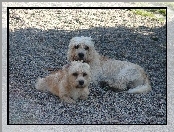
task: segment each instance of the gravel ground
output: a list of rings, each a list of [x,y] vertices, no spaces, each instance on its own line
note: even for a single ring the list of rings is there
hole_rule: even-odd
[[[25,9],[10,10],[9,27],[10,31],[9,32],[9,123],[12,124],[167,124],[166,113],[166,29],[166,23],[162,22],[146,17],[135,15],[129,10],[116,9],[108,10],[92,10],[84,9],[80,10],[48,9],[29,10]],[[50,73],[44,68],[60,68],[67,63],[66,55],[69,41],[73,36],[91,36],[94,40],[96,49],[99,53],[116,59],[129,61],[141,65],[146,70],[150,77],[153,91],[147,94],[129,94],[125,92],[116,93],[109,89],[103,89],[90,83],[90,94],[88,99],[84,101],[80,100],[74,105],[62,103],[59,98],[48,92],[41,92],[35,89],[34,85],[38,77],[44,77]]]

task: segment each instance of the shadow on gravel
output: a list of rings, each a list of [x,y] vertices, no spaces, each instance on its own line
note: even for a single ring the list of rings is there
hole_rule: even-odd
[[[9,106],[9,123],[12,124],[166,124],[167,121],[166,116],[166,42],[166,25],[163,27],[151,29],[143,26],[135,29],[129,29],[121,26],[116,28],[114,27],[107,28],[101,27],[96,27],[88,29],[72,31],[62,30],[53,30],[53,29],[45,31],[38,29],[30,28],[17,30],[14,32],[9,32],[9,43],[8,47],[9,57]],[[96,49],[99,53],[116,59],[129,61],[141,65],[149,75],[152,85],[153,91],[147,94],[128,94],[124,92],[118,93],[109,90],[105,91],[102,89],[91,84],[90,95],[88,100],[84,101],[78,101],[76,105],[63,104],[59,99],[59,98],[47,92],[39,92],[33,87],[37,78],[46,76],[49,72],[44,68],[60,68],[67,63],[66,55],[69,41],[73,36],[91,36],[94,40]]]

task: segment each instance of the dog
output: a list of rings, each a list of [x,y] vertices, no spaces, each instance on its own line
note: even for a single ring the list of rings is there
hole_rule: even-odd
[[[95,50],[94,43],[91,37],[86,37],[82,36],[80,37],[74,37],[71,39],[68,47],[67,58],[69,61],[80,60],[90,65],[92,77],[92,81],[96,84],[106,84],[110,87],[119,91],[126,91],[129,93],[146,93],[152,90],[150,82],[148,75],[145,72],[143,68],[136,64],[130,62],[117,60],[108,58],[104,56],[99,55],[99,53]]]
[[[71,63],[63,66],[63,68],[49,75],[44,78],[41,78],[39,77],[35,85],[36,89],[41,90],[47,90],[51,92],[53,94],[57,96],[63,101],[69,103],[75,103],[78,98],[83,99],[87,99],[89,94],[89,90],[88,87],[90,83],[91,77],[90,67],[87,63],[83,63],[79,61],[72,61]]]

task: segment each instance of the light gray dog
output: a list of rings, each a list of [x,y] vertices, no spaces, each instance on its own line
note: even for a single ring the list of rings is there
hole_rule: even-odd
[[[143,69],[143,68],[136,64],[131,63],[126,61],[115,60],[113,59],[109,59],[103,56],[100,56],[98,52],[95,50],[94,43],[91,37],[86,37],[83,36],[79,37],[75,37],[70,40],[70,42],[67,57],[69,61],[80,60],[84,61],[90,65],[92,77],[92,81],[97,84],[100,82],[104,82],[108,84],[111,87],[115,89],[121,90],[125,90],[129,87],[128,93],[143,93],[147,92],[151,90],[151,87],[150,82],[147,75]]]

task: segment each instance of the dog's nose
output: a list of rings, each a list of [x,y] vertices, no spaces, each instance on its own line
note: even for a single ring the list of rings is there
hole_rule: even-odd
[[[81,59],[82,57],[83,59],[84,55],[83,53],[79,53],[78,55]]]
[[[80,85],[83,85],[84,83],[83,79],[82,81],[81,79],[79,82]]]

